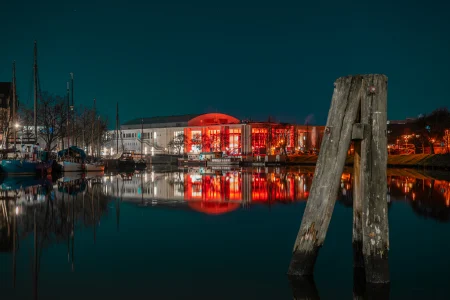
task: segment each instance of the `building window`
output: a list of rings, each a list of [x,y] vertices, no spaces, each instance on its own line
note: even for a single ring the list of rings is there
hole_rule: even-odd
[[[192,132],[191,130],[191,135],[190,139],[191,143],[191,152],[196,153],[198,153],[202,151],[202,138],[201,131],[197,131],[193,130]]]
[[[254,153],[261,154],[265,154],[266,147],[268,136],[268,132],[267,128],[252,128],[252,149]]]
[[[221,151],[220,130],[209,130],[209,137],[210,151],[212,152],[216,152]]]
[[[242,153],[241,152],[241,129],[230,129],[229,132],[229,150],[230,154],[234,155]]]

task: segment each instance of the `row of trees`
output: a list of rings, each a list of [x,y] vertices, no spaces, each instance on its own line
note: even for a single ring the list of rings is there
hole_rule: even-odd
[[[37,140],[43,142],[42,147],[50,151],[55,150],[60,144],[61,148],[67,148],[70,139],[70,146],[75,145],[79,147],[85,147],[99,153],[104,142],[107,130],[107,120],[100,117],[94,108],[79,106],[75,111],[69,111],[67,103],[67,98],[62,97],[45,92],[42,92],[38,102],[37,115],[38,135]],[[22,137],[16,141],[24,144],[36,142],[34,126],[34,112],[32,107],[21,106],[18,111],[16,118],[17,128],[17,135]],[[12,114],[9,109],[3,109],[0,113],[0,129],[3,133],[3,143],[5,148],[8,148],[10,142],[13,138],[13,129]]]

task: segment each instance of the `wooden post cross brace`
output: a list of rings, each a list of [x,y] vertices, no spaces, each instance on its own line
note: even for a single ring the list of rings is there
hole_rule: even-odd
[[[324,136],[322,142],[311,189],[299,231],[294,246],[292,259],[287,273],[292,276],[311,276],[319,250],[323,245],[340,186],[340,182],[351,141],[355,143],[353,196],[354,200],[353,242],[355,257],[355,267],[365,267],[366,281],[372,283],[389,283],[388,253],[389,247],[387,209],[387,181],[386,176],[387,158],[386,121],[387,89],[387,77],[383,75],[358,75],[342,77],[336,80]]]

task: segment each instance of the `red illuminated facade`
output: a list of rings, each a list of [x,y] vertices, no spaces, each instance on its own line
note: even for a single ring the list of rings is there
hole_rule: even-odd
[[[324,128],[323,126],[308,126],[268,122],[242,122],[231,116],[216,113],[201,115],[189,121],[184,129],[185,139],[185,147],[188,153],[213,152],[222,152],[229,156],[238,155],[248,155],[285,154],[294,153],[302,149],[311,148],[319,148]]]
[[[127,122],[121,126],[122,136],[125,148],[136,153],[140,153],[141,137],[144,143],[144,154],[167,153],[189,153],[220,152],[230,156],[278,154],[289,154],[312,149],[319,148],[324,130],[324,126],[310,126],[271,122],[258,122],[242,121],[232,116],[220,113],[208,113],[206,114],[163,117],[157,117],[138,119]],[[171,149],[171,143],[182,134],[184,144],[182,151]],[[113,138],[111,144],[106,147],[106,152],[116,146]],[[112,137],[116,133],[111,132]]]

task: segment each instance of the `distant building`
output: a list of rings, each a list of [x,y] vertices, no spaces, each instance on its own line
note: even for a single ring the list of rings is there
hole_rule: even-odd
[[[162,117],[140,118],[126,122],[120,126],[119,145],[119,150],[133,151],[137,153],[141,153],[141,139],[143,143],[142,148],[143,154],[179,153],[224,152],[227,155],[278,154],[285,148],[288,153],[294,153],[300,151],[307,151],[319,148],[324,130],[324,126],[312,126],[273,122],[254,122],[242,121],[232,116],[221,113],[208,113],[206,114],[192,114]],[[110,155],[116,152],[116,139],[115,130],[107,132],[109,140],[102,151],[104,155]],[[174,140],[178,145],[178,149],[173,149]]]

